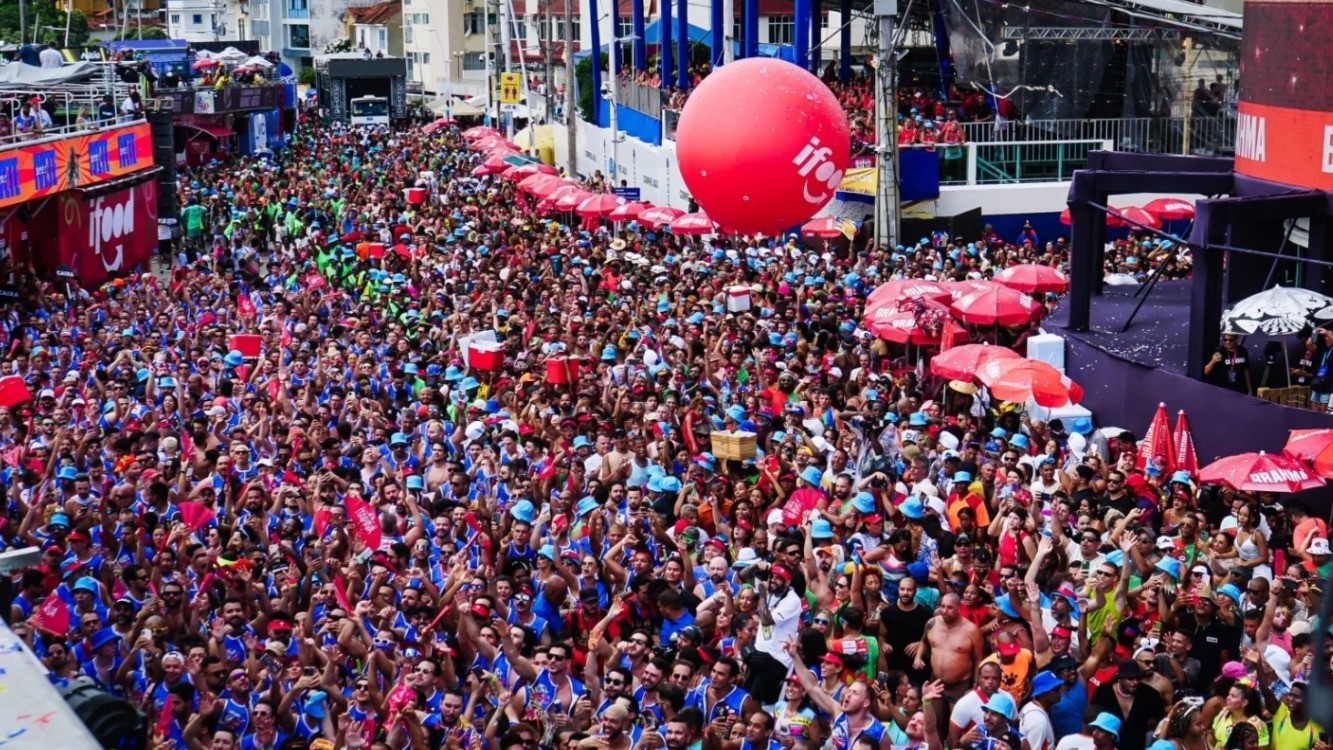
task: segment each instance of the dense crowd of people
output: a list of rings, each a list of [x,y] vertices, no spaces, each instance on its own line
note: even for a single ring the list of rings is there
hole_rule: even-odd
[[[7,311],[7,371],[25,379],[35,400],[0,412],[0,543],[42,548],[42,561],[18,576],[12,626],[59,680],[87,679],[142,708],[159,748],[447,748],[451,750],[814,750],[944,750],[1328,750],[1304,703],[1320,583],[1332,562],[1325,523],[1290,498],[1251,497],[1136,465],[1135,434],[1106,438],[1030,417],[966,382],[939,383],[858,325],[865,295],[892,278],[978,279],[1020,261],[1064,264],[1064,239],[935,237],[898,249],[804,243],[799,237],[690,239],[631,224],[588,230],[537,214],[508,179],[469,176],[479,159],[455,129],[349,130],[306,122],[280,157],[182,173],[184,241],[171,268],[83,291],[24,277],[25,303]],[[716,456],[709,440],[720,429],[755,433],[752,458]],[[502,361],[481,362],[476,340],[497,341]],[[749,310],[731,309],[727,288],[749,287]],[[427,191],[424,204],[404,200],[411,187]]]

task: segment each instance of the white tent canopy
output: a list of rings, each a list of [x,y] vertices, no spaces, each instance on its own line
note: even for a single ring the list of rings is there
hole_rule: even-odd
[[[257,67],[265,69],[269,69],[274,67],[273,63],[261,56],[255,55],[244,61],[244,65],[253,67]]]

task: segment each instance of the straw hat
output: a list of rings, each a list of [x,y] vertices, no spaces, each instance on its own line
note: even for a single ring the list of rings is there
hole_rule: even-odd
[[[967,395],[973,395],[977,393],[979,389],[976,385],[970,382],[955,379],[948,382],[948,388],[956,392]]]

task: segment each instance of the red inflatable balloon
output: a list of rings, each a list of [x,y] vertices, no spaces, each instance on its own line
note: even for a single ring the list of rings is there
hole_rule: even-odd
[[[833,197],[849,160],[849,129],[845,114],[832,92],[814,75],[789,62],[765,58],[750,58],[718,67],[692,92],[681,115],[676,135],[679,168],[689,191],[710,219],[738,233],[771,233],[804,223]]]

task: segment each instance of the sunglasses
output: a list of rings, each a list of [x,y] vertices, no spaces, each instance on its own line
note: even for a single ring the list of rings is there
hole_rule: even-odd
[[[814,625],[822,625],[826,626],[830,624],[830,620],[826,618],[816,618],[812,621]]]

